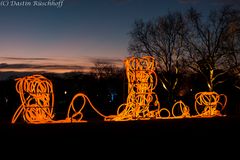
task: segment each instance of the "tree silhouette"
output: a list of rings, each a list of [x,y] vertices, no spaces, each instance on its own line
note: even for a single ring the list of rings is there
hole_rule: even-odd
[[[130,32],[129,52],[137,56],[146,55],[154,56],[155,57],[160,75],[159,79],[163,87],[168,93],[169,100],[173,100],[177,91],[180,78],[179,76],[186,71],[201,74],[205,80],[209,91],[212,91],[219,84],[224,83],[228,74],[233,74],[235,77],[235,86],[240,89],[239,73],[240,73],[239,63],[240,59],[240,11],[230,6],[225,6],[220,9],[210,11],[208,16],[204,17],[198,11],[191,7],[185,14],[177,12],[169,13],[165,16],[161,16],[157,19],[146,22],[139,20],[135,22],[133,28]]]
[[[186,31],[184,21],[181,13],[177,12],[173,12],[161,17],[161,16],[157,19],[145,23],[141,20],[136,21],[132,30],[130,33],[130,37],[129,52],[137,56],[142,55],[149,55],[155,57],[157,64],[157,69],[160,74],[160,78],[159,79],[164,89],[167,91],[169,100],[171,101],[175,98],[171,96],[174,95],[179,78],[179,72],[182,68],[181,67],[181,59],[184,58],[183,42],[183,38],[181,35],[185,34]]]
[[[94,65],[91,69],[92,74],[93,74],[97,79],[108,78],[112,76],[116,76],[114,75],[118,74],[119,70],[119,68],[115,66],[115,65],[108,62],[103,61],[99,60],[97,60],[94,64]]]
[[[185,21],[189,32],[185,32],[182,36],[184,39],[184,47],[187,53],[188,57],[184,64],[185,64],[194,71],[203,75],[206,79],[209,91],[213,90],[215,86],[225,81],[221,77],[226,73],[232,72],[236,72],[236,70],[239,66],[240,55],[239,52],[240,46],[239,35],[240,37],[239,30],[240,16],[239,11],[232,8],[228,6],[223,7],[223,8],[209,12],[208,17],[202,17],[201,13],[192,8],[188,10]]]

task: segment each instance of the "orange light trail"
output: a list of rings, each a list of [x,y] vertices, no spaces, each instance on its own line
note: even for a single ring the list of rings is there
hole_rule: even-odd
[[[26,76],[26,77],[15,79],[17,80],[16,89],[19,94],[22,103],[16,111],[12,119],[12,123],[15,123],[19,116],[23,113],[23,119],[29,123],[58,123],[87,122],[87,120],[83,120],[83,115],[82,111],[88,102],[93,110],[106,121],[121,121],[138,120],[161,119],[188,118],[208,118],[216,116],[224,116],[221,114],[227,103],[227,96],[223,94],[219,94],[215,92],[200,92],[195,95],[195,111],[198,113],[194,115],[190,115],[190,108],[182,101],[177,101],[172,107],[171,111],[166,108],[160,107],[160,103],[157,95],[154,91],[157,85],[157,76],[155,72],[155,62],[154,57],[146,56],[144,57],[130,57],[125,60],[125,64],[128,83],[128,94],[127,101],[118,107],[116,115],[110,115],[106,116],[97,110],[87,96],[82,93],[77,93],[73,98],[68,108],[68,112],[66,118],[62,120],[53,120],[54,116],[53,110],[54,104],[54,96],[52,82],[41,75]],[[75,101],[80,98],[84,101],[81,105],[75,106]],[[167,115],[163,116],[163,112],[167,113]]]

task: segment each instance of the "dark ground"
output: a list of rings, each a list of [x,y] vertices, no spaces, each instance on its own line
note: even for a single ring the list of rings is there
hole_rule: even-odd
[[[74,138],[76,136],[96,136],[100,135],[104,137],[110,138],[114,135],[121,136],[118,138],[125,137],[129,136],[137,137],[148,136],[152,137],[157,136],[171,136],[178,135],[194,137],[195,136],[201,136],[206,138],[211,135],[217,135],[221,136],[228,135],[234,135],[240,133],[240,117],[230,118],[232,117],[217,117],[213,118],[202,118],[168,119],[146,120],[124,121],[115,122],[113,121],[90,121],[86,123],[67,123],[63,124],[59,123],[53,124],[29,124],[25,123],[7,124],[1,124],[1,132],[6,136],[18,137],[19,136],[26,138],[29,136],[52,136],[52,138],[62,136],[63,140],[66,136],[70,136],[70,138]]]
[[[183,157],[191,153],[204,157],[206,153],[211,156],[226,154],[229,156],[234,154],[232,153],[240,153],[239,147],[240,145],[240,118],[226,117],[219,117],[217,118],[185,119],[174,119],[166,120],[162,119],[158,120],[150,120],[115,122],[96,121],[85,123],[53,124],[29,125],[31,124],[1,124],[1,146],[4,146],[4,150],[16,152],[29,152],[39,154],[38,152],[44,153],[48,152],[52,153],[52,156],[70,155],[75,157],[87,153],[88,156],[94,156],[95,152],[99,151],[104,155],[112,154],[124,157],[126,153],[138,156],[157,155],[161,157],[165,152],[170,153],[169,156],[176,156]]]

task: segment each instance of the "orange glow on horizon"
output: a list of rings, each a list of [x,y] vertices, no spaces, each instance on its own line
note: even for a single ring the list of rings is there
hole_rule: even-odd
[[[72,58],[66,57],[47,57],[43,58],[35,57],[28,58],[30,57],[0,57],[0,72],[40,72],[57,73],[78,72],[82,72],[86,73],[91,72],[93,66],[94,68],[94,62],[98,60],[103,61],[114,64],[114,66],[121,68],[122,67],[121,58],[113,58],[109,59],[108,57],[95,57],[81,56],[79,57],[70,57]]]

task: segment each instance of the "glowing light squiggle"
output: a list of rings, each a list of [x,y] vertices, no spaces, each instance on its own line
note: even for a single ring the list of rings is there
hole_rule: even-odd
[[[221,116],[221,112],[225,107],[227,101],[227,97],[221,93],[220,95],[215,92],[201,92],[195,95],[195,110],[197,111],[197,115],[190,115],[190,108],[181,100],[176,102],[172,107],[171,113],[167,108],[160,108],[160,104],[158,100],[158,97],[154,91],[156,87],[157,83],[157,76],[155,72],[155,65],[154,58],[150,56],[145,56],[143,57],[131,57],[126,59],[125,62],[126,72],[128,80],[128,93],[127,102],[123,104],[118,107],[116,115],[112,115],[105,117],[105,120],[110,121],[141,120],[153,118],[160,119],[186,118],[208,117]],[[220,97],[224,97],[224,103],[220,103]],[[201,107],[204,110],[200,113],[199,111]],[[220,106],[221,110],[217,110],[217,106]],[[162,116],[162,112],[165,112],[165,116]]]
[[[54,96],[52,82],[41,75],[34,75],[32,76],[28,76],[21,78],[15,79],[17,80],[16,87],[16,91],[19,93],[20,97],[22,103],[16,111],[12,119],[12,124],[13,122],[14,124],[22,112],[23,116],[23,117],[26,122],[31,123],[44,123],[51,122],[54,116],[53,112],[54,100]]]
[[[67,116],[64,120],[53,120],[54,116],[53,112],[54,102],[54,95],[52,82],[43,76],[39,75],[28,76],[16,79],[17,80],[16,87],[17,92],[19,93],[22,104],[17,109],[12,119],[12,123],[15,123],[19,116],[23,113],[23,119],[29,123],[60,123],[83,122],[88,122],[84,120],[82,111],[86,105],[87,102],[97,114],[104,118],[105,121],[119,121],[138,120],[161,119],[186,118],[190,118],[222,116],[221,111],[225,108],[227,101],[227,97],[223,94],[219,94],[215,92],[200,92],[195,95],[195,109],[197,113],[196,115],[190,115],[190,108],[181,101],[177,101],[172,107],[171,113],[167,108],[160,108],[160,104],[157,95],[154,91],[157,85],[157,76],[155,72],[155,61],[153,57],[149,56],[145,56],[143,57],[130,57],[125,60],[125,65],[128,82],[128,95],[126,103],[123,104],[118,107],[116,115],[105,116],[96,109],[88,97],[84,93],[79,93],[74,96],[69,106]],[[81,99],[83,103],[82,103],[76,107],[76,100]],[[166,113],[164,117],[162,114]]]
[[[172,113],[173,117],[178,118],[189,118],[190,116],[190,111],[189,107],[184,104],[184,102],[180,100],[181,101],[177,101],[173,106],[172,109]],[[180,110],[180,114],[179,115],[175,115],[175,111],[177,106],[179,106]]]
[[[11,123],[15,123],[21,114],[23,115],[23,119],[28,123],[38,124],[41,123],[58,123],[81,122],[87,122],[81,118],[83,118],[82,110],[85,106],[87,101],[90,105],[101,117],[106,117],[98,111],[93,105],[89,99],[85,94],[81,93],[76,94],[73,98],[69,106],[69,107],[66,119],[60,120],[53,120],[54,116],[53,112],[54,102],[54,95],[52,82],[45,77],[41,75],[34,75],[32,76],[28,76],[21,78],[15,79],[17,80],[16,87],[17,92],[19,93],[22,104],[18,108],[14,114]],[[83,98],[83,103],[78,110],[74,103],[79,98]]]
[[[167,118],[172,116],[169,110],[165,108],[160,108],[160,105],[157,94],[154,91],[157,85],[157,76],[155,72],[155,61],[153,57],[149,56],[145,56],[140,58],[138,57],[131,57],[126,59],[125,62],[126,72],[128,80],[128,95],[126,103],[119,106],[117,110],[117,114],[109,116],[104,120],[113,120],[117,121],[126,120],[145,119],[156,118]],[[160,112],[166,112],[167,116],[162,117]],[[182,110],[185,117],[187,110]],[[183,103],[180,104],[183,106]],[[187,108],[186,107],[181,108]]]
[[[106,118],[106,120],[125,120],[140,119],[144,119],[148,118],[155,117],[159,114],[160,106],[157,95],[153,91],[155,88],[157,84],[157,76],[154,70],[154,58],[149,56],[148,56],[140,58],[134,57],[127,58],[125,61],[126,72],[128,81],[128,93],[127,102],[124,104],[120,105],[117,111],[117,115],[113,115]],[[150,106],[154,106],[153,107],[151,111]]]
[[[66,117],[65,122],[87,122],[82,120],[83,116],[82,110],[85,106],[87,101],[89,103],[92,108],[93,108],[96,113],[103,117],[107,117],[106,116],[99,112],[94,106],[91,102],[89,98],[84,94],[83,93],[79,93],[75,95],[72,100],[70,104],[68,109],[67,118]],[[83,99],[83,102],[80,108],[77,110],[76,106],[74,105],[74,101],[75,102],[78,97],[79,99],[79,97]]]
[[[219,94],[215,92],[200,92],[195,95],[195,109],[197,113],[197,116],[204,117],[221,116],[222,116],[221,112],[225,107],[227,102],[227,98],[226,95],[222,94]],[[222,96],[223,100],[223,103],[220,101]]]

